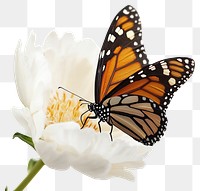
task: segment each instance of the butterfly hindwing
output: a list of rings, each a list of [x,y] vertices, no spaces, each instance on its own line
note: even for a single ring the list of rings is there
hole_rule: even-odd
[[[132,95],[137,95],[142,96],[148,98],[152,100],[157,104],[166,109],[171,100],[175,91],[179,88],[182,83],[183,85],[192,74],[194,69],[194,61],[189,58],[183,58],[177,57],[179,58],[173,58],[162,60],[153,64],[145,66],[139,71],[135,74],[131,75],[120,84],[108,94],[105,98],[127,94]]]
[[[100,51],[98,63],[96,75],[95,86],[95,94],[95,102],[98,103],[103,100],[104,97],[119,84],[125,79],[131,75],[131,74],[135,73],[141,69],[145,64],[148,64],[148,61],[142,41],[141,24],[139,16],[136,10],[131,6],[127,6],[119,12],[113,20],[105,38],[101,51]]]
[[[152,145],[159,140],[163,133],[166,129],[167,119],[165,115],[165,110],[160,109],[159,105],[149,99],[145,97],[134,95],[124,95],[122,96],[116,96],[106,99],[103,103],[103,105],[110,108],[110,119],[109,123],[115,126],[136,140],[146,145]]]

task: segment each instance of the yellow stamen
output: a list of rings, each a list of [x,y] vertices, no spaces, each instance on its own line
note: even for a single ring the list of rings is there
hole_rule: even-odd
[[[46,127],[51,124],[63,122],[73,121],[77,123],[82,127],[82,122],[81,124],[80,118],[81,114],[88,109],[86,105],[82,105],[81,107],[81,103],[72,93],[69,97],[69,94],[65,92],[61,91],[56,91],[56,93],[50,100],[47,108],[46,117],[46,122],[45,127]],[[92,128],[97,131],[99,131],[98,125],[97,124],[95,120],[92,120],[88,119],[84,127],[87,127]],[[89,112],[82,117],[83,121],[83,123],[90,114],[91,116],[91,113]]]

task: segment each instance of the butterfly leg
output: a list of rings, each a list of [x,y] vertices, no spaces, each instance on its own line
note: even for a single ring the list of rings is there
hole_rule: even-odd
[[[101,132],[101,124],[100,126],[101,120],[99,120],[98,122],[99,130],[100,134]]]
[[[112,133],[113,129],[113,125],[111,125],[110,136],[112,142],[113,140]]]
[[[84,122],[82,127],[81,128],[82,130],[85,125],[88,119],[96,119],[97,118],[96,114],[95,116],[87,116],[87,117]]]
[[[82,120],[83,116],[84,115],[90,110],[88,110],[86,111],[85,112],[81,114],[80,119],[83,126],[83,118]]]

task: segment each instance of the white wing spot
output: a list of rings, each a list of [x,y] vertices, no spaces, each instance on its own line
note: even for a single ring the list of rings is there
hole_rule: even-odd
[[[129,79],[133,79],[134,77],[135,76],[130,76]]]
[[[119,32],[121,28],[119,27],[118,26],[115,30],[116,34],[117,33]]]
[[[107,56],[110,55],[111,51],[109,49],[106,54]]]
[[[142,74],[141,77],[143,78],[148,77],[144,74]]]
[[[146,97],[142,97],[142,100],[145,101],[146,101]]]
[[[111,35],[110,33],[108,36],[107,42],[108,41],[110,41]]]
[[[163,65],[162,68],[164,69],[168,69],[168,66],[167,65]]]
[[[152,71],[156,70],[156,67],[152,65],[151,66],[150,64],[149,69]]]
[[[139,45],[138,44],[135,40],[134,45],[135,46]]]
[[[130,12],[125,9],[124,8],[123,13],[126,15],[128,15]]]
[[[135,36],[135,34],[133,30],[129,30],[128,32],[126,32],[127,39],[128,38],[131,40],[133,40]]]
[[[123,29],[122,29],[119,27],[118,26],[115,30],[116,33],[121,36],[123,33]]]
[[[147,64],[147,60],[143,60],[143,64]]]
[[[180,58],[178,58],[177,61],[182,62],[182,59]]]
[[[164,75],[168,75],[169,77],[170,71],[169,69],[164,69],[163,72]]]
[[[101,56],[103,58],[105,54],[105,50],[103,50]]]
[[[106,70],[105,69],[105,65],[103,65],[102,71]]]
[[[112,42],[114,42],[116,38],[114,35],[111,35],[110,40]]]
[[[185,65],[185,68],[189,69],[190,67],[187,65]]]
[[[117,15],[115,20],[118,20],[119,19],[119,15],[118,17]]]
[[[191,65],[194,66],[194,62],[195,63],[193,59]]]
[[[143,73],[143,70],[139,71],[141,72],[138,72],[139,75]]]
[[[185,59],[185,63],[188,64],[189,64],[189,60],[187,59]]]
[[[176,80],[174,78],[170,78],[168,81],[168,82],[172,87],[175,83],[176,85]]]
[[[130,15],[130,19],[131,17],[133,20],[134,16],[135,15]]]
[[[129,5],[129,10],[132,10],[134,8],[130,6]]]

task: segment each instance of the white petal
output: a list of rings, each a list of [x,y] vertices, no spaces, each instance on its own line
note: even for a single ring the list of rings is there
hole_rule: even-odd
[[[45,113],[46,111],[46,107],[49,102],[50,92],[51,94],[50,87],[43,82],[41,81],[42,82],[38,82],[37,86],[35,88],[35,92],[33,92],[32,97],[32,99],[30,105],[30,109],[31,113],[34,113],[43,109]]]
[[[42,51],[43,50],[39,47],[35,47],[35,36],[32,32],[26,46],[26,47],[24,51],[22,49],[21,44],[19,44],[16,50],[15,57],[15,79],[18,92],[21,101],[24,105],[26,107],[30,107],[31,102],[34,95],[35,94],[37,93],[36,90],[41,82],[45,84],[45,88],[44,92],[50,85],[51,77],[48,66],[47,62],[44,57]]]
[[[40,110],[38,111],[33,114],[32,113],[32,118],[34,122],[34,130],[32,130],[32,139],[35,140],[39,139],[41,137],[45,127],[45,123],[46,117],[45,112],[42,110]]]
[[[74,40],[74,36],[70,33],[66,33],[60,40],[59,38],[55,31],[53,31],[49,33],[45,39],[43,45],[43,50],[44,52],[48,50],[52,50],[51,49],[56,51],[61,54],[66,54],[63,52],[59,52],[62,50],[66,50],[70,49],[71,46],[75,43]]]
[[[62,86],[75,93],[90,100],[93,99],[93,85],[95,72],[96,68],[99,49],[93,41],[89,39],[85,39],[79,42],[76,42],[71,34],[65,34],[60,40],[55,33],[51,33],[47,38],[44,44],[45,44],[44,54],[50,65],[51,71],[53,78],[53,87],[56,88]]]
[[[23,127],[24,127],[26,135],[31,136],[32,136],[32,132],[34,129],[34,123],[29,109],[27,108],[20,109],[14,108],[13,107],[12,112],[13,114],[16,119],[22,126]]]
[[[112,142],[110,140],[110,136],[105,133],[97,133],[93,130],[88,128],[81,130],[78,124],[71,122],[67,123],[63,123],[51,125],[46,127],[40,140],[35,143],[37,151],[40,155],[45,164],[52,168],[59,169],[65,169],[69,167],[69,165],[81,172],[89,176],[94,178],[107,179],[113,176],[117,176],[128,179],[133,179],[133,176],[129,169],[137,168],[141,168],[144,164],[143,159],[146,154],[148,150],[141,146],[133,145],[128,144],[120,140]],[[62,158],[63,162],[58,163],[57,160],[58,156]],[[51,146],[47,146],[49,143]]]
[[[97,61],[99,50],[95,43],[91,40],[89,39],[85,39],[77,44],[73,51],[74,51],[74,55],[78,55],[73,57],[71,62],[73,63],[70,71],[66,77],[67,88],[68,87],[73,91],[91,101],[95,100],[94,99],[94,89],[95,73],[97,65],[98,59]]]
[[[34,142],[34,144],[38,153],[45,164],[49,166],[51,168],[61,170],[65,169],[66,171],[70,166],[69,158],[68,156],[68,152],[64,150],[63,152],[62,148],[60,152],[59,146],[54,142],[50,142],[50,140],[48,143],[41,140],[36,141],[38,142]]]
[[[46,37],[43,44],[43,48],[44,50],[49,49],[55,49],[59,48],[59,40],[57,35],[55,31],[53,31],[49,33]]]

